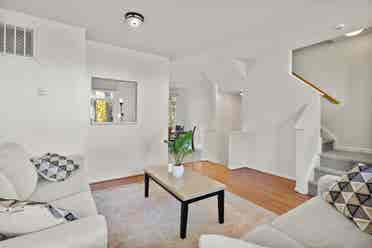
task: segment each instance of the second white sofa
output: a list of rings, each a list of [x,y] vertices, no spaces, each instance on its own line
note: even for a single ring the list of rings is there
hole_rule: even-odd
[[[32,201],[47,202],[52,204],[53,206],[70,210],[79,215],[79,220],[60,225],[34,233],[28,234],[5,240],[0,242],[0,248],[18,248],[22,247],[35,248],[107,248],[107,227],[105,217],[98,214],[90,189],[87,178],[86,169],[84,162],[81,156],[68,156],[80,165],[79,170],[63,182],[50,182],[39,179],[37,184],[36,189],[28,200]],[[0,152],[3,156],[7,155]],[[1,171],[1,162],[0,164],[0,173]]]

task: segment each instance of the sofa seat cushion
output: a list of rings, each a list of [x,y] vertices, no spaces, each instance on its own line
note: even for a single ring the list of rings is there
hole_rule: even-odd
[[[47,203],[43,203],[35,202],[12,200],[0,199],[0,233],[9,238],[39,231],[62,224],[74,221],[78,219],[74,213],[68,210],[57,208]]]
[[[107,227],[105,219],[103,216],[93,216],[53,227],[40,232],[24,235],[14,238],[1,241],[0,248],[19,248],[23,247],[32,248],[102,248],[107,247]]]
[[[71,210],[78,215],[79,218],[82,218],[90,216],[97,215],[97,209],[94,200],[90,191],[85,191],[87,192],[82,192],[63,198],[50,202],[51,205],[58,208],[67,209]]]
[[[240,240],[226,237],[218,235],[202,235],[199,241],[199,248],[225,248],[229,247],[234,248],[266,248],[264,247],[250,243]]]
[[[73,195],[77,193],[89,191],[90,189],[87,179],[86,174],[86,170],[82,162],[80,168],[72,176],[68,178],[64,181],[58,182],[51,182],[44,180],[39,180],[35,192],[31,195],[30,200],[36,201],[47,202],[51,202],[55,200],[63,198],[67,196]]]
[[[272,224],[273,227],[278,230],[285,233],[293,239],[303,244],[308,247],[318,248],[348,248],[352,247],[365,248],[372,248],[372,236],[359,230],[354,224],[340,213],[334,210],[332,206],[327,203],[320,197],[316,197],[284,215],[277,218]]]
[[[285,233],[280,231],[276,229],[270,225],[263,225],[258,227],[241,238],[243,239],[243,240],[254,243],[259,245],[268,247],[273,248],[304,248],[304,246],[300,243],[294,240]]]

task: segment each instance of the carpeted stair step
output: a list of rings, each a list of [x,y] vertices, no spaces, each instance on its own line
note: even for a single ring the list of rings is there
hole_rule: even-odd
[[[329,141],[325,140],[327,141],[323,141],[322,146],[322,152],[326,152],[331,151],[334,149],[334,143],[336,143],[332,140]]]
[[[320,133],[322,141],[322,152],[326,152],[329,151],[334,150],[334,147],[335,141],[334,137],[330,135],[330,133],[323,128],[322,128]]]
[[[330,175],[341,176],[346,173],[346,171],[338,170],[326,167],[318,167],[314,168],[314,181],[317,182],[318,182],[319,178],[323,177],[321,176]]]
[[[351,152],[336,150],[330,150],[332,151],[323,152],[320,156],[320,166],[315,168],[314,169],[314,180],[308,182],[309,194],[315,196],[317,193],[317,183],[320,178],[325,175],[330,175],[341,176],[347,171],[351,169],[358,163],[364,163],[372,165],[372,154],[355,152]]]
[[[322,176],[329,175],[342,176],[347,171],[336,170],[331,168],[323,167],[315,167],[314,170],[314,180],[309,181],[308,184],[308,194],[314,196],[318,195],[317,194],[318,181]]]
[[[320,156],[320,166],[334,169],[339,170],[347,171],[351,169],[355,164],[359,162],[363,163],[372,164],[372,154],[363,153],[355,152],[350,152],[344,151],[335,150],[331,151],[323,152]]]

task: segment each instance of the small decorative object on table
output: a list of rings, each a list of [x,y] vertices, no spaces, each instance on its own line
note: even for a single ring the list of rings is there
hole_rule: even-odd
[[[175,163],[172,169],[172,175],[178,178],[183,176],[184,171],[183,162],[185,157],[193,153],[192,145],[192,141],[193,135],[191,131],[189,132],[182,133],[177,136],[174,141],[170,142],[167,142],[169,147],[170,154],[173,156],[174,162]]]

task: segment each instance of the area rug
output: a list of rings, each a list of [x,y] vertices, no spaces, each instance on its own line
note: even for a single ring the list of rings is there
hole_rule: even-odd
[[[225,223],[221,225],[218,221],[217,198],[215,197],[191,204],[189,208],[189,215],[186,239],[182,240],[179,235],[180,203],[172,196],[157,185],[151,182],[150,187],[150,198],[144,199],[144,184],[133,184],[116,188],[102,190],[93,192],[99,213],[107,217],[108,229],[109,248],[111,248],[184,248],[197,248],[200,235],[205,234],[218,234],[238,238],[259,225],[271,222],[277,215],[231,193],[226,192],[225,199]]]

